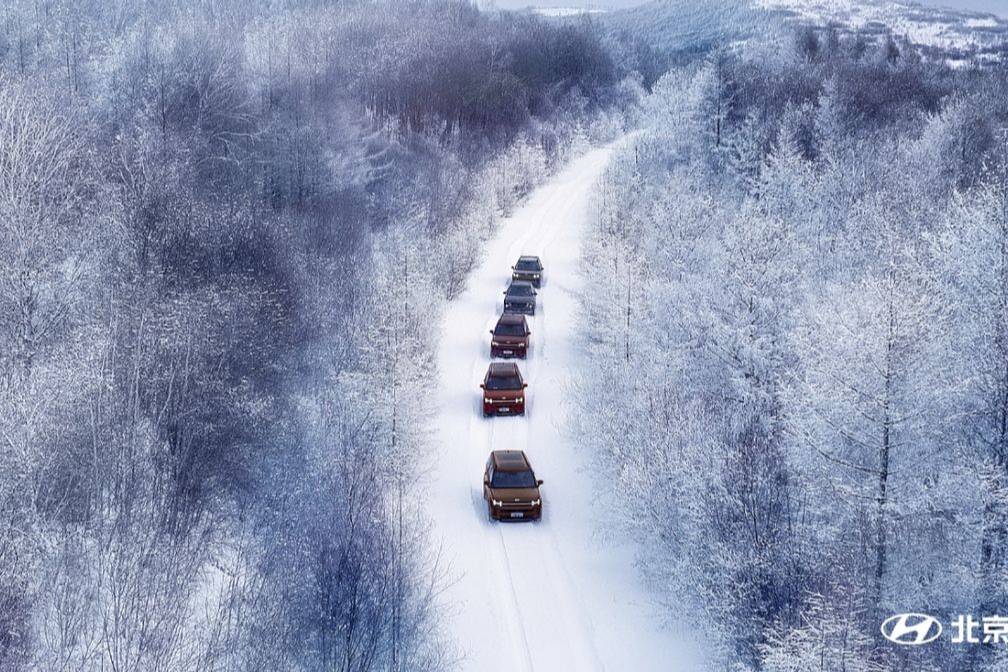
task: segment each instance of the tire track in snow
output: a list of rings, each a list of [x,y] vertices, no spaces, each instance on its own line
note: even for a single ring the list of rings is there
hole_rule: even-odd
[[[579,621],[579,627],[583,629],[589,646],[595,669],[606,670],[595,646],[595,628],[589,612],[581,599],[576,587],[576,583],[563,557],[562,547],[552,528],[546,528],[550,543],[549,561],[554,564],[554,571],[562,575],[568,599],[576,605],[575,611]],[[551,249],[559,236],[559,229],[555,227],[547,227],[546,234],[535,249],[535,254],[543,258],[549,258]],[[583,179],[577,189],[583,193],[588,193],[595,179]],[[560,417],[558,422],[553,422],[558,436],[563,429],[564,418]],[[545,315],[542,326],[544,341],[548,341],[548,332],[545,327],[548,319]],[[566,388],[564,378],[560,377],[556,383],[561,390]],[[561,284],[556,289],[569,293],[569,290]],[[570,296],[576,310],[577,296]],[[556,408],[561,413],[565,411],[566,405]],[[576,260],[580,255],[580,249],[574,250]],[[568,339],[573,335],[568,333]],[[574,272],[578,272],[575,267]]]
[[[503,560],[503,565],[505,569],[512,605],[513,612],[517,617],[517,624],[521,639],[524,656],[525,668],[529,672],[534,672],[535,668],[533,662],[527,634],[524,627],[524,622],[522,618],[520,605],[516,589],[506,542],[505,543],[503,530],[497,529]]]
[[[573,669],[605,670],[594,644],[594,631],[586,617],[586,609],[577,596],[577,588],[561,560],[556,537],[550,533],[549,521],[543,521],[533,536],[536,567],[526,566],[520,580],[530,585],[524,594],[538,594],[542,600],[555,606],[551,615],[556,632],[568,643],[569,649],[564,655],[566,660],[550,660],[542,669],[552,670],[565,663]],[[563,269],[547,253],[560,234],[562,222],[583,204],[594,179],[581,177],[567,190],[557,190],[557,194],[541,212],[540,223],[533,236],[523,236],[520,249],[513,246],[508,250],[512,259],[523,253],[535,253],[543,257],[547,278],[540,296],[546,304],[533,320],[540,335],[536,358],[530,361],[530,397],[535,398],[534,390],[546,387],[545,383],[559,385],[561,377],[547,359],[550,315],[547,302],[556,292],[551,290],[553,268],[557,278],[562,279],[563,273],[577,270],[573,268]],[[507,556],[509,566],[513,556],[530,550],[523,534],[520,543],[513,537],[510,541],[501,534],[504,548],[516,547]],[[536,465],[535,447],[530,446],[527,435],[521,446]],[[550,404],[544,407],[543,422],[553,420],[550,410],[559,410]],[[578,249],[566,249],[570,264],[576,264]],[[560,328],[557,338],[571,338]],[[542,423],[531,417],[525,426]],[[494,442],[493,449],[508,447]],[[513,577],[516,573],[512,565],[509,570]],[[550,592],[547,598],[542,583]],[[554,428],[560,423],[549,422]]]

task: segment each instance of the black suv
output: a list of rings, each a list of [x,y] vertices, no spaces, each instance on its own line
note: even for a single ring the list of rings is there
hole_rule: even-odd
[[[541,286],[543,275],[543,267],[539,257],[535,256],[523,255],[512,268],[512,280],[531,282],[537,288]]]
[[[531,283],[524,281],[512,281],[508,287],[504,294],[504,313],[517,313],[527,315],[535,315],[536,307],[536,297],[537,293]]]

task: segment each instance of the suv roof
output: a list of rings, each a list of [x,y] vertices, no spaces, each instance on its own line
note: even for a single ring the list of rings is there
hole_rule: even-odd
[[[504,471],[523,471],[531,469],[531,467],[524,452],[519,450],[497,450],[492,452],[492,458],[495,470]]]
[[[539,257],[538,256],[530,255],[522,255],[519,257],[519,261],[534,261],[538,262],[539,261]]]
[[[519,375],[519,370],[517,364],[513,362],[492,362],[489,367],[489,375],[494,376],[504,376]]]
[[[524,315],[519,313],[503,313],[499,319],[498,324],[511,325],[523,325],[526,323],[526,319]]]

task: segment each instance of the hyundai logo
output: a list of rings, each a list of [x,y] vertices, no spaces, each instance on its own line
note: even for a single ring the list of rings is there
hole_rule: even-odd
[[[915,646],[927,644],[935,640],[941,635],[943,628],[941,623],[935,618],[929,615],[921,613],[906,613],[893,616],[885,620],[881,625],[880,630],[885,637],[892,642],[901,645]]]

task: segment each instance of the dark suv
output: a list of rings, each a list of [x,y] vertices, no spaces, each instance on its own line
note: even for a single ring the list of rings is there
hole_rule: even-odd
[[[527,315],[535,315],[536,305],[536,292],[531,283],[523,281],[512,281],[508,287],[504,294],[504,313],[517,313]]]
[[[533,284],[537,288],[541,286],[543,274],[543,267],[539,257],[534,256],[522,255],[512,269],[512,280],[527,281]]]
[[[490,331],[491,337],[491,357],[513,357],[526,358],[528,349],[530,332],[527,321],[524,315],[512,313],[505,313],[499,319],[494,329]]]
[[[482,406],[484,416],[499,415],[525,414],[525,390],[527,386],[522,377],[517,364],[509,362],[495,362],[490,365],[481,387],[483,391]]]
[[[517,450],[500,450],[492,452],[486,464],[483,480],[484,497],[487,502],[488,517],[492,520],[540,520],[542,513],[542,501],[539,488],[544,482],[537,479],[524,452]]]

